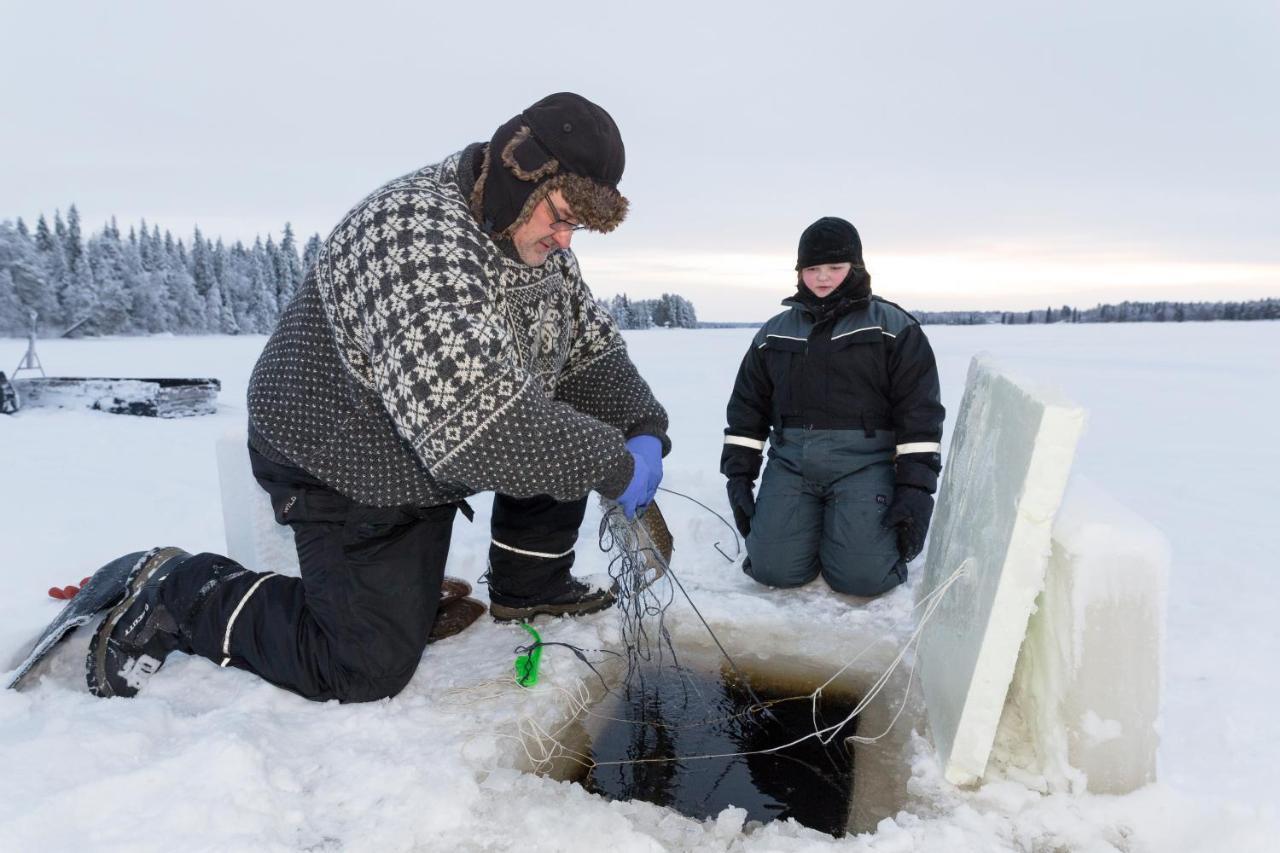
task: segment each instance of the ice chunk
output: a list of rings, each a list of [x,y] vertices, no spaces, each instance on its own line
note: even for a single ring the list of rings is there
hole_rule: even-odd
[[[1085,421],[1084,410],[1028,383],[1011,377],[981,354],[971,361],[964,397],[956,420],[928,550],[923,591],[932,591],[963,567],[967,573],[949,589],[924,632],[920,652],[920,669],[931,732],[948,782],[972,785],[984,774],[1031,611],[1045,579],[1054,519],[1066,487],[1074,452]]]
[[[1073,477],[1054,526],[1052,555],[1045,586],[1030,622],[998,737],[1002,751],[1017,751],[1014,741],[1027,738],[1032,748],[1031,760],[1053,789],[1074,789],[1084,783],[1092,793],[1123,794],[1155,780],[1161,649],[1170,548],[1163,536],[1144,520],[1115,501],[1098,486],[1078,476]]]
[[[217,440],[216,448],[222,503],[227,555],[248,568],[258,571],[273,571],[283,574],[295,575],[299,574],[296,549],[291,529],[276,523],[269,497],[253,476],[247,455],[247,431],[243,428],[228,431]]]

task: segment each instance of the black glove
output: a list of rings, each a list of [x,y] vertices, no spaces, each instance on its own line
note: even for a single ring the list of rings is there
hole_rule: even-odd
[[[907,485],[899,485],[895,487],[892,502],[882,521],[882,525],[887,528],[896,528],[898,541],[898,549],[903,562],[909,562],[921,553],[929,527],[934,505],[933,496],[924,489]]]
[[[745,537],[749,535],[751,527],[751,520],[755,513],[755,502],[753,490],[753,480],[743,477],[732,477],[727,480],[726,487],[736,526],[741,535]]]

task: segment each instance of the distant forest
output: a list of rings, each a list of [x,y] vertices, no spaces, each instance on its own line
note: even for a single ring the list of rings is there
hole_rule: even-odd
[[[998,324],[1007,325],[1073,323],[1177,322],[1224,320],[1280,320],[1280,299],[1264,299],[1244,302],[1125,302],[1082,309],[1068,306],[1018,312],[994,311],[911,311],[912,315],[923,325],[977,325]],[[742,322],[701,322],[700,328],[721,328],[758,327],[762,323]]]
[[[188,242],[143,221],[124,235],[114,219],[99,232],[85,239],[78,210],[72,205],[65,219],[56,211],[51,226],[42,214],[32,229],[22,220],[0,222],[0,335],[22,335],[30,330],[30,311],[36,311],[42,336],[172,333],[191,334],[269,333],[320,251],[320,235],[310,236],[300,254],[292,227],[286,223],[281,241],[256,239],[252,246],[205,238],[197,228]],[[625,295],[599,301],[624,330],[657,327],[695,328],[698,323],[694,306],[682,296],[667,293],[656,299],[632,300]]]
[[[295,236],[287,223],[279,244],[270,236],[249,246],[237,241],[230,246],[205,238],[197,228],[188,242],[144,221],[123,235],[114,218],[98,233],[84,239],[78,210],[72,205],[65,219],[55,212],[52,228],[42,214],[32,230],[21,220],[0,222],[0,334],[17,335],[29,331],[29,311],[37,311],[40,334],[53,337],[67,332],[83,335],[170,333],[266,333],[272,331],[281,309],[287,304],[320,249],[319,235],[312,235],[300,255]]]
[[[1066,305],[1022,312],[992,311],[978,311],[912,312],[921,324],[948,325],[1079,323],[1171,322],[1225,320],[1280,320],[1280,299],[1264,299],[1241,302],[1141,302],[1127,301],[1117,304],[1097,305],[1091,308],[1076,308]]]
[[[699,327],[695,309],[689,300],[674,294],[663,294],[659,299],[631,300],[626,294],[620,294],[610,299],[599,299],[599,304],[611,314],[621,329],[645,329],[654,327],[691,328]]]
[[[286,222],[281,240],[257,238],[251,246],[205,238],[197,227],[188,241],[143,221],[123,235],[114,218],[96,234],[84,238],[77,208],[72,204],[65,219],[56,211],[51,226],[42,214],[32,229],[21,219],[0,222],[0,335],[23,335],[30,330],[30,311],[36,311],[41,336],[173,333],[188,334],[269,333],[319,253],[320,237],[312,234],[300,251],[291,226]],[[914,312],[923,324],[946,325],[1141,322],[1280,319],[1280,298],[1243,302],[1127,302],[1083,308],[1065,306],[1020,312],[986,311]],[[674,293],[636,301],[623,294],[598,301],[624,329],[756,326],[760,323],[699,323],[691,301]]]

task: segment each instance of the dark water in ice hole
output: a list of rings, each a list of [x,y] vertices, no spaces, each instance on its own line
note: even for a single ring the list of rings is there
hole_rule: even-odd
[[[770,704],[774,719],[748,711],[754,701],[732,671],[702,672],[667,668],[636,681],[629,696],[620,687],[592,708],[593,713],[617,720],[588,719],[587,746],[582,750],[598,762],[756,751],[788,743],[814,730],[812,702],[794,697],[809,693],[820,681],[806,686],[788,678],[776,683],[757,674],[747,676],[758,697]],[[749,822],[792,818],[809,827],[838,836],[845,832],[852,792],[853,759],[843,740],[855,733],[856,717],[826,747],[814,737],[781,752],[725,758],[603,765],[585,771],[579,764],[552,773],[556,778],[577,781],[588,790],[616,800],[637,799],[664,806],[696,819],[714,816],[730,805],[746,809]],[[838,723],[857,705],[857,696],[841,695],[828,686],[817,709],[819,727]]]

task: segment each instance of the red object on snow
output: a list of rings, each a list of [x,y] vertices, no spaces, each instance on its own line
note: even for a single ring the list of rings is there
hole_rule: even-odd
[[[69,585],[62,587],[50,587],[48,591],[49,596],[55,599],[62,600],[69,600],[73,598],[88,581],[88,578],[83,578],[79,586],[73,585]]]
[[[80,590],[80,588],[86,585],[90,579],[88,576],[81,579],[79,586],[73,585],[69,585],[62,587],[50,587],[48,591],[48,595],[53,598],[59,600],[69,600],[75,596]]]

